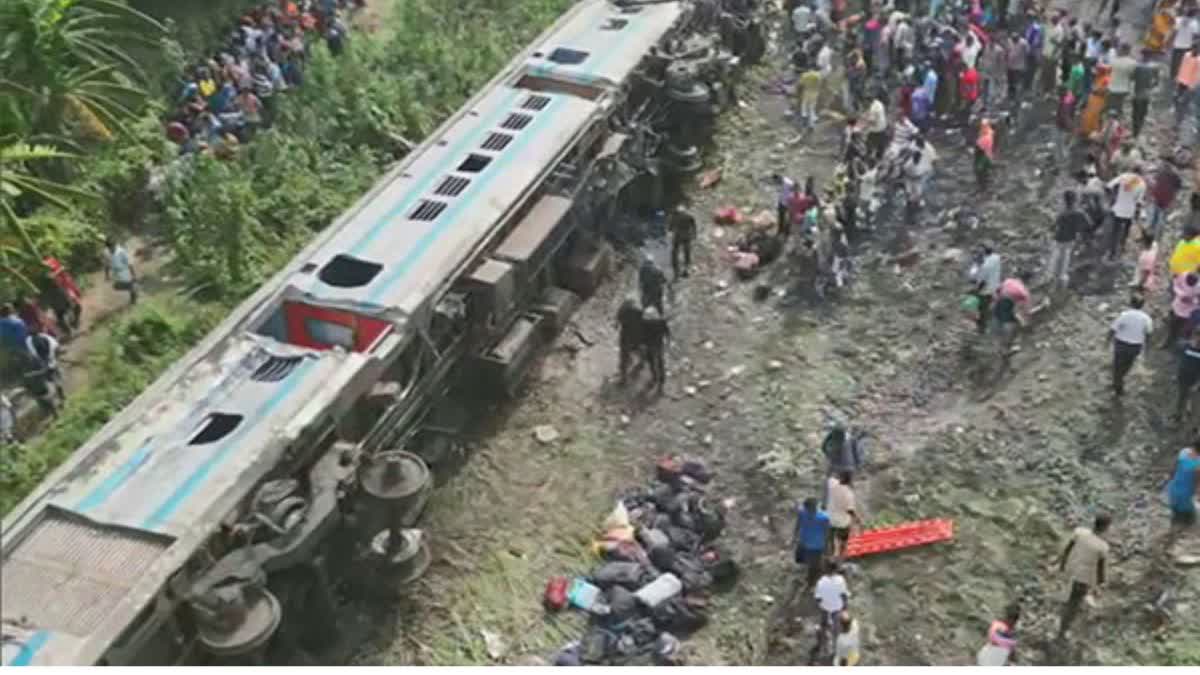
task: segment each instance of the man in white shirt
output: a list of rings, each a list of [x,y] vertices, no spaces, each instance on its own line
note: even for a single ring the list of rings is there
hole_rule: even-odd
[[[918,205],[923,204],[930,180],[934,171],[934,164],[937,158],[937,154],[932,145],[922,137],[918,136],[913,145],[913,151],[916,153],[911,161],[906,165],[905,169],[909,179],[907,187],[910,201],[917,203]]]
[[[1117,191],[1111,210],[1113,218],[1113,226],[1111,234],[1109,257],[1114,260],[1122,253],[1138,208],[1146,192],[1146,182],[1137,172],[1124,172],[1108,183],[1107,189]]]
[[[979,314],[977,318],[977,329],[980,334],[985,333],[990,319],[992,303],[1003,280],[1001,256],[994,250],[990,244],[984,243],[981,247],[983,256],[978,268],[975,272],[976,290],[976,295],[979,299]]]
[[[807,2],[800,2],[793,11],[791,17],[792,25],[796,36],[802,35],[810,25],[813,13]]]
[[[868,152],[872,162],[876,162],[882,157],[886,144],[886,134],[888,122],[884,103],[877,95],[872,101],[866,113],[867,138],[866,139]]]
[[[106,278],[111,280],[115,289],[129,291],[131,304],[136,304],[138,295],[135,272],[129,255],[125,248],[110,238],[106,238],[105,244],[107,252],[108,263],[105,269]]]
[[[840,572],[840,567],[836,561],[830,561],[827,566],[825,573],[818,581],[814,589],[814,596],[817,601],[821,615],[821,624],[816,645],[811,655],[815,657],[823,652],[826,642],[834,628],[838,625],[837,616],[847,607],[849,592],[845,579]]]
[[[1196,9],[1190,7],[1186,14],[1177,19],[1173,33],[1172,42],[1171,67],[1171,80],[1173,81],[1178,72],[1179,67],[1183,57],[1191,47],[1200,30],[1200,22],[1197,18]]]
[[[1113,361],[1112,386],[1116,395],[1121,396],[1124,391],[1124,380],[1144,348],[1153,329],[1152,318],[1142,310],[1144,302],[1142,297],[1136,295],[1131,298],[1129,308],[1123,311],[1110,326],[1109,336],[1113,343]]]

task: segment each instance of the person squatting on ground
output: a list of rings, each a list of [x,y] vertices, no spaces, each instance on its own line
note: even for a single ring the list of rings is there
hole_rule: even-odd
[[[977,665],[988,667],[1004,666],[1015,660],[1015,653],[1017,645],[1016,627],[1020,617],[1020,606],[1015,603],[1006,606],[1003,618],[995,620],[990,624],[987,635],[987,640],[977,654]]]
[[[1173,527],[1194,525],[1196,521],[1197,498],[1200,494],[1200,429],[1197,429],[1194,433],[1192,445],[1182,449],[1178,455],[1167,486],[1167,492]],[[1169,546],[1173,538],[1168,540]]]

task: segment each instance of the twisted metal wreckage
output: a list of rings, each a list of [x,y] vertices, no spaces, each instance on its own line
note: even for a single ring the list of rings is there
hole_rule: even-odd
[[[610,253],[598,229],[644,185],[653,188],[636,199],[657,202],[674,179],[700,168],[700,151],[717,113],[730,103],[738,65],[760,58],[765,46],[756,2],[731,0],[624,2],[582,1],[568,11],[287,266],[89,441],[3,520],[3,662],[7,665],[153,664],[264,661],[337,636],[330,576],[344,577],[375,597],[399,591],[422,574],[432,558],[417,523],[431,488],[429,467],[444,455],[459,406],[450,392],[514,394],[535,355],[606,273]]]

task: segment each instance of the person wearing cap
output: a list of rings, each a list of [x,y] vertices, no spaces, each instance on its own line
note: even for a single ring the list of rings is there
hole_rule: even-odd
[[[663,390],[665,383],[665,350],[670,338],[670,330],[665,318],[656,307],[648,306],[644,311],[642,317],[642,336],[645,352],[645,356],[649,364],[653,378],[652,383],[660,394]]]

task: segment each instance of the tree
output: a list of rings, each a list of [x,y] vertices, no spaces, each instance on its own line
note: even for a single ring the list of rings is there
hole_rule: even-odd
[[[159,22],[117,0],[3,0],[0,4],[0,63],[6,64],[0,79],[0,98],[9,99],[0,109],[0,135],[20,133],[40,142],[50,137],[64,137],[72,124],[87,137],[106,141],[147,95],[138,83],[147,81],[145,71],[122,47],[129,45],[158,46],[167,29]]]
[[[0,214],[5,228],[20,245],[0,244],[0,266],[25,285],[36,288],[28,276],[20,271],[21,263],[32,266],[40,265],[42,257],[34,238],[29,231],[29,221],[22,216],[23,204],[35,202],[57,206],[67,212],[72,210],[73,201],[79,199],[90,200],[95,198],[94,194],[37,176],[29,168],[31,164],[48,161],[71,159],[76,156],[47,146],[13,142],[0,145]]]

